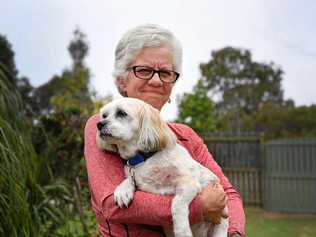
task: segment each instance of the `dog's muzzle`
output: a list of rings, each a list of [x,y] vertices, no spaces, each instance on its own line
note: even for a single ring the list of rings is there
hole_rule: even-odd
[[[106,124],[107,126],[108,122],[103,120],[104,121],[101,121],[97,123],[97,127],[99,131],[100,137],[104,138],[108,136],[109,137],[113,137],[111,133],[108,130]]]
[[[105,127],[107,124],[107,122],[106,121],[101,121],[97,123],[97,127],[99,131],[102,131],[103,127],[104,129]]]

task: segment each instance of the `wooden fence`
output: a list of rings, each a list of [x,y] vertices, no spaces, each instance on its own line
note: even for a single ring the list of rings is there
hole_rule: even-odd
[[[223,171],[226,176],[234,187],[236,187],[238,191],[242,197],[244,204],[248,206],[262,206],[262,201],[261,170],[257,168],[224,168]]]
[[[252,206],[263,206],[266,210],[284,212],[309,213],[316,213],[316,138],[312,139],[296,139],[278,140],[270,141],[264,144],[259,136],[251,135],[248,134],[235,136],[227,135],[206,135],[202,136],[205,143],[217,162],[222,167],[223,171],[230,181],[237,189],[241,195],[245,205]]]
[[[316,139],[290,139],[286,140],[279,140],[269,141],[266,145],[266,153],[264,165],[264,171],[263,175],[264,179],[264,209],[271,211],[307,213],[316,213]]]
[[[245,205],[254,206],[262,206],[262,178],[261,174],[262,170],[262,143],[259,135],[253,134],[234,135],[227,134],[203,135],[203,137],[205,143],[217,162],[223,169],[224,174],[228,177],[233,186],[238,190],[242,197]]]

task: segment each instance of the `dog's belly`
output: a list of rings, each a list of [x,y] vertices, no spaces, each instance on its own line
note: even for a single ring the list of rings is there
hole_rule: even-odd
[[[140,171],[135,173],[135,176],[137,188],[143,191],[159,194],[173,194],[175,191],[175,189],[179,175],[179,173],[175,167],[153,167],[149,170],[145,170],[143,173],[141,169]]]
[[[159,152],[149,159],[142,165],[135,168],[135,179],[137,188],[143,191],[161,194],[174,194],[178,184],[184,180],[194,180],[203,188],[211,181],[215,181],[219,179],[209,170],[200,164],[192,158],[185,148],[179,145],[178,144],[175,148],[166,152]]]

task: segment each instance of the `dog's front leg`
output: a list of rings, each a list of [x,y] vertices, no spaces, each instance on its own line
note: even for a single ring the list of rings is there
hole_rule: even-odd
[[[172,207],[173,226],[175,237],[193,237],[192,232],[190,227],[189,218],[189,205],[193,199],[201,190],[199,183],[193,180],[189,177],[184,177],[186,178],[181,179],[176,188],[176,194],[172,201]]]
[[[129,176],[119,184],[116,188],[114,192],[114,198],[117,205],[122,208],[125,206],[126,207],[128,207],[129,203],[132,201],[135,190],[135,186],[133,180]]]
[[[214,227],[214,231],[213,232],[212,237],[226,237],[227,235],[229,222],[228,218],[221,218],[221,221],[219,225],[215,225]],[[225,210],[226,214],[228,211],[228,207],[226,206],[224,210]]]

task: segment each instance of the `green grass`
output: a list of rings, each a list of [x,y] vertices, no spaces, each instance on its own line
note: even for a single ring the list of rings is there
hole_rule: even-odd
[[[246,215],[247,219],[246,230],[246,236],[249,237],[316,237],[316,215],[306,215],[284,214],[268,213],[261,209],[251,208],[246,208]],[[65,225],[57,231],[59,237],[66,236],[75,236],[81,237],[85,236],[82,230],[82,227],[78,218],[77,219],[68,221]],[[85,217],[89,230],[89,237],[99,237],[98,230],[94,214],[92,212],[89,207],[85,207]]]
[[[266,212],[261,209],[247,208],[246,211],[247,222],[246,227],[246,233],[247,237],[316,237],[316,215],[298,215],[290,214],[292,215],[270,213]]]

